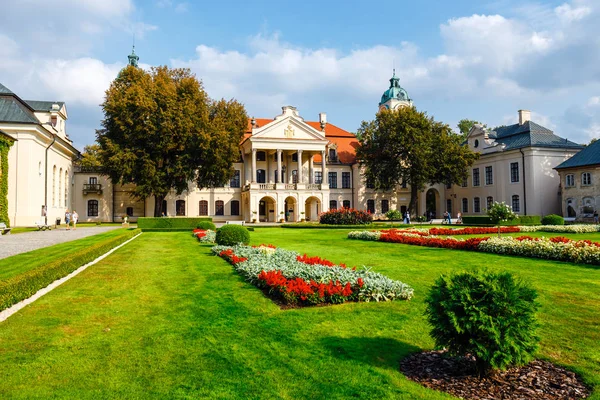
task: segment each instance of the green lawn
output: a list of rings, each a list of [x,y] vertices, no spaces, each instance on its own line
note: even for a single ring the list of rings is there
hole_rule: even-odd
[[[451,398],[406,380],[398,370],[399,360],[412,352],[433,347],[423,315],[423,297],[438,274],[477,267],[512,271],[530,281],[540,293],[541,347],[539,355],[581,373],[594,390],[592,398],[600,399],[600,270],[564,263],[376,242],[348,241],[343,230],[256,229],[251,235],[253,244],[267,243],[353,265],[364,265],[414,286],[416,297],[411,301],[353,304],[282,311],[259,291],[242,280],[224,260],[209,255],[210,246],[198,244],[188,233],[146,233],[104,260],[0,324],[0,398],[281,398],[286,399],[407,398],[434,399]]]
[[[117,236],[124,231],[121,229],[117,229],[91,236],[63,243],[21,254],[6,258],[0,260],[0,281],[22,273],[35,268],[57,258],[59,258],[65,254],[72,252],[90,245],[102,239]]]

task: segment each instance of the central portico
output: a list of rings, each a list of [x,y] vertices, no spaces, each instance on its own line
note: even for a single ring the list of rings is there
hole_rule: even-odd
[[[282,219],[289,221],[298,221],[302,219],[315,220],[325,204],[327,209],[329,202],[329,186],[327,182],[327,149],[330,142],[325,136],[326,116],[323,112],[319,116],[320,130],[306,123],[294,106],[285,106],[282,113],[273,120],[251,120],[251,133],[247,134],[241,146],[245,169],[244,174],[246,178],[242,191],[244,219],[249,222],[253,220],[260,222],[276,222]]]

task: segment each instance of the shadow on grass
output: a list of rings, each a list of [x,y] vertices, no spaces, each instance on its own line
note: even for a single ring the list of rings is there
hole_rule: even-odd
[[[399,370],[399,364],[402,359],[415,352],[422,351],[419,347],[387,337],[352,337],[348,338],[336,337],[326,337],[321,340],[323,346],[330,351],[332,355],[342,360],[352,360],[357,361],[377,367]]]

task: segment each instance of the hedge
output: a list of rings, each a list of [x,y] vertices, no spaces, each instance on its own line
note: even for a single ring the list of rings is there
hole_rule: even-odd
[[[189,232],[191,228],[142,228],[141,231],[144,232],[159,232],[163,233],[170,232]]]
[[[194,230],[201,221],[212,221],[212,218],[206,217],[193,217],[189,218],[185,217],[176,217],[172,218],[168,217],[139,217],[137,223],[138,228],[170,229],[173,228],[185,228],[189,230]]]
[[[541,216],[531,215],[533,216],[520,216],[519,218],[512,221],[503,222],[499,225],[513,226],[514,225],[541,225]],[[493,225],[492,220],[487,216],[463,216],[462,219],[464,225]]]
[[[282,228],[301,229],[366,229],[376,229],[380,228],[382,229],[391,228],[408,227],[412,227],[419,226],[419,224],[406,225],[406,224],[389,224],[375,224],[347,225],[339,225],[317,224],[284,224],[278,227]]]
[[[108,238],[98,242],[86,248],[81,249],[75,252],[69,253],[34,269],[0,282],[0,310],[3,310],[17,303],[30,297],[38,291],[55,281],[66,276],[80,267],[90,262],[140,233],[139,229],[128,230],[117,236]]]

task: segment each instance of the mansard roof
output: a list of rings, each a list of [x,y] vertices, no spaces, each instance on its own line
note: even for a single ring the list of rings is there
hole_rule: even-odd
[[[19,101],[19,99],[13,96],[5,97],[0,95],[0,122],[19,123],[24,123],[39,124],[39,120],[35,116],[32,111]]]
[[[501,127],[490,133],[489,137],[506,146],[504,150],[509,150],[529,147],[562,148],[576,149],[584,147],[579,144],[558,136],[553,133],[553,131],[538,124],[532,121],[527,121],[521,125],[517,124]]]
[[[56,103],[59,107],[59,109],[63,107],[65,103],[64,102],[56,101],[50,101],[28,100],[24,100],[30,107],[36,111],[43,112],[48,112],[52,111],[52,106]]]
[[[596,165],[600,165],[600,140],[597,140],[567,160],[555,167],[554,169],[560,169],[580,167],[587,166]]]

